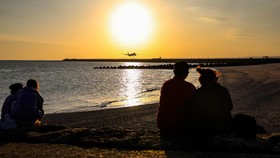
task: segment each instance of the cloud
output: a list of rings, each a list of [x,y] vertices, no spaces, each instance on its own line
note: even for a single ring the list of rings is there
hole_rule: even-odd
[[[198,19],[205,22],[220,22],[227,21],[227,18],[223,17],[216,17],[210,16],[212,17],[207,16],[205,17],[199,17]]]
[[[223,32],[223,37],[228,40],[234,40],[243,39],[254,38],[254,35],[246,33],[243,33],[240,29],[236,28],[232,28],[228,29],[224,34]]]
[[[202,7],[191,6],[186,7],[182,8],[187,11],[195,11],[200,9]]]
[[[1,35],[0,33],[0,42],[3,43],[28,43],[39,44],[43,44],[60,45],[64,45],[68,43],[62,42],[47,41],[32,39],[31,37],[27,36],[21,36],[5,35]]]

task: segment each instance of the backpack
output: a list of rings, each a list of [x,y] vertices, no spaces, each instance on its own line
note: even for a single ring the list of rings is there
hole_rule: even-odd
[[[238,114],[234,116],[232,120],[232,129],[235,134],[237,134],[237,136],[244,138],[255,139],[257,131],[257,124],[255,118],[255,117],[250,116],[242,114]]]

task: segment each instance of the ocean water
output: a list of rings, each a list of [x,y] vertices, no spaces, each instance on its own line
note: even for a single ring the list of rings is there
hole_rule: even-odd
[[[45,101],[44,106],[45,113],[51,113],[72,112],[97,110],[107,108],[112,108],[132,106],[154,103],[158,103],[162,84],[167,80],[173,77],[173,70],[151,69],[94,69],[94,67],[107,66],[134,65],[157,65],[162,63],[140,63],[126,62],[73,62],[51,61],[0,61],[0,104],[2,105],[6,97],[10,92],[8,87],[12,84],[19,82],[25,85],[26,81],[29,79],[36,79],[40,85],[40,93],[43,97]],[[191,69],[188,77],[186,80],[193,83],[197,87],[199,86],[198,79],[198,75],[193,68]]]

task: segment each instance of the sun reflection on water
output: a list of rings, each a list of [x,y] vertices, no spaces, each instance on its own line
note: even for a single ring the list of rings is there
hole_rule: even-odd
[[[136,62],[126,62],[125,61],[124,66],[138,66],[142,65],[142,63]]]
[[[125,106],[129,106],[140,105],[141,103],[140,98],[137,98],[137,94],[139,94],[141,90],[142,84],[141,78],[142,74],[142,70],[136,69],[125,69],[127,70],[123,70],[121,81],[123,84],[123,88],[121,91],[122,95],[125,97],[124,102]]]

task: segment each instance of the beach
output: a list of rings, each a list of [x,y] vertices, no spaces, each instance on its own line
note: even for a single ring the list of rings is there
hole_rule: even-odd
[[[240,113],[256,117],[257,123],[265,128],[269,132],[275,132],[280,129],[280,115],[278,114],[280,110],[279,101],[280,92],[279,88],[280,84],[280,64],[270,64],[247,66],[219,67],[218,70],[221,71],[222,75],[219,82],[226,87],[227,87],[231,95],[233,103],[233,108],[232,115]],[[86,112],[67,113],[57,114],[49,114],[44,117],[43,123],[60,125],[72,127],[86,127],[91,128],[114,127],[122,127],[138,129],[148,129],[155,130],[157,129],[155,120],[158,104],[152,104],[148,105],[144,105],[124,108],[119,108]]]
[[[230,91],[233,103],[233,109],[232,113],[235,114],[241,113],[249,115],[255,117],[258,124],[262,126],[269,132],[279,132],[280,126],[280,118],[279,114],[280,108],[279,104],[280,88],[280,64],[278,63],[276,64],[268,64],[251,66],[229,67],[220,68],[220,69],[224,76],[221,80],[222,85],[226,86]]]
[[[279,103],[280,93],[279,84],[280,86],[280,66],[279,62],[274,64],[270,64],[243,66],[236,66],[222,67],[216,68],[223,74],[219,81],[223,86],[227,87],[231,95],[233,103],[233,115],[241,113],[255,117],[258,125],[262,126],[268,133],[279,132],[280,126],[280,117],[279,113],[280,109]],[[109,109],[86,112],[63,113],[49,114],[45,115],[41,123],[45,124],[63,126],[71,128],[77,127],[82,128],[92,128],[96,129],[103,128],[124,128],[134,130],[145,130],[158,131],[155,121],[158,104],[148,104],[150,105],[145,105],[122,108]],[[16,143],[13,142],[9,143],[0,144],[0,157],[26,156],[35,157],[48,157],[46,156],[58,157],[62,156],[64,157],[73,156],[84,157],[88,156],[97,157],[166,157],[170,156],[183,157],[202,157],[206,156],[211,157],[231,157],[231,155],[226,153],[189,152],[175,151],[149,150],[133,150],[89,148],[84,148],[62,144],[40,144]],[[268,155],[248,154],[235,153],[232,157],[273,157],[276,155]],[[66,151],[70,151],[68,155],[64,155]],[[30,152],[30,148],[36,148]]]

